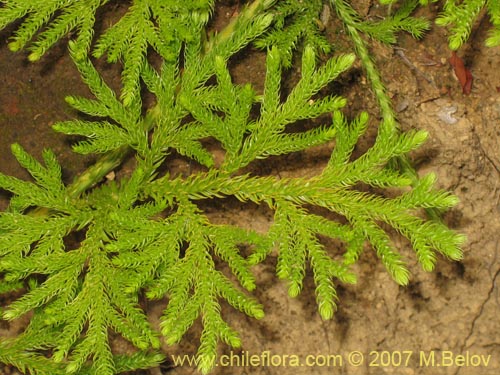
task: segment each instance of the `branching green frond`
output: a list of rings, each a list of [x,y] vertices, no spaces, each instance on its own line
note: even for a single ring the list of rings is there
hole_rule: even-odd
[[[354,161],[349,162],[350,155],[359,137],[365,131],[368,118],[364,113],[349,126],[340,113],[334,113],[334,120],[338,136],[338,143],[324,172],[323,173],[331,183],[353,184],[357,182],[363,182],[369,185],[382,187],[393,186],[405,186],[412,181],[411,177],[397,172],[385,166],[390,159],[405,154],[421,145],[428,135],[424,132],[407,133],[386,138],[379,144],[380,137],[373,147]]]
[[[249,264],[240,254],[236,244],[240,242],[239,234],[244,234],[243,230],[228,226],[210,226],[195,208],[184,207],[182,212],[190,215],[191,219],[186,229],[185,235],[189,245],[183,258],[176,260],[169,269],[163,269],[171,280],[169,288],[171,299],[162,319],[162,332],[170,343],[178,342],[196,318],[201,314],[204,327],[198,355],[205,364],[199,368],[206,372],[213,364],[213,360],[216,355],[216,345],[219,338],[231,345],[239,346],[239,338],[222,320],[218,298],[222,297],[227,300],[229,304],[251,316],[256,317],[262,317],[262,309],[256,302],[236,288],[224,275],[215,269],[211,251],[228,264],[240,281],[243,287],[251,290],[255,287],[253,275],[249,271]]]
[[[326,85],[331,82],[350,67],[354,63],[355,57],[353,54],[346,54],[329,59],[325,64],[318,69],[314,71],[315,62],[312,58],[314,51],[311,47],[306,47],[307,51],[304,52],[303,68],[307,75],[304,76],[299,82],[290,95],[293,100],[288,100],[289,106],[293,105],[295,100],[308,99],[315,94]]]
[[[209,44],[215,46],[208,51],[207,55],[210,56],[211,54],[220,56],[225,60],[226,60],[265,32],[271,23],[273,18],[271,14],[264,15],[257,15],[250,19],[243,19],[239,25],[228,38],[223,34],[218,34]],[[217,42],[222,39],[224,43]]]
[[[267,14],[263,15],[259,14],[249,17],[256,9],[249,7],[241,12],[242,18],[238,17],[237,21],[228,25],[227,32],[220,33],[208,41],[204,51],[202,51],[200,43],[195,43],[193,48],[191,44],[186,44],[185,61],[185,66],[189,66],[189,71],[182,75],[181,90],[189,94],[206,82],[215,72],[214,69],[215,59],[218,55],[223,61],[227,60],[263,33],[269,26],[273,18],[271,14]],[[253,3],[259,5],[263,1],[257,0]]]
[[[306,211],[284,201],[276,201],[276,210],[275,221],[271,231],[271,236],[279,246],[277,273],[280,278],[288,280],[289,284],[288,292],[291,297],[296,297],[302,290],[306,264],[308,259],[314,274],[314,279],[316,286],[316,296],[320,315],[325,319],[330,319],[335,311],[337,296],[333,281],[333,276],[340,276],[344,281],[353,282],[351,274],[341,267],[339,263],[332,259],[317,238],[318,231],[315,219],[319,219],[322,234],[333,234],[335,238],[346,236],[337,231],[337,226],[325,219],[312,216]],[[335,227],[335,231],[330,230]]]
[[[261,112],[261,117],[263,121],[271,121],[274,114],[278,112],[281,99],[281,58],[280,51],[275,45],[267,52],[266,63],[266,76],[262,101]]]
[[[227,159],[232,158],[240,149],[243,137],[248,128],[248,121],[253,104],[255,100],[255,94],[251,86],[247,84],[241,87],[232,85],[230,73],[225,63],[221,57],[215,57],[215,72],[219,85],[219,89],[216,96],[224,99],[218,103],[225,113],[225,117],[219,129],[210,130],[222,144],[223,148],[228,152]],[[218,104],[214,103],[214,106]]]
[[[132,293],[143,287],[149,287],[148,296],[152,298],[161,298],[170,286],[163,285],[164,289],[160,293],[160,280],[165,281],[163,270],[167,270],[174,266],[180,255],[182,244],[185,239],[183,217],[179,215],[173,215],[166,221],[152,222],[148,220],[138,220],[134,226],[128,226],[115,234],[116,240],[108,245],[108,252],[119,252],[113,259],[113,263],[125,271],[127,276],[123,286],[126,290]],[[175,282],[172,278],[169,282]]]
[[[31,243],[38,241],[43,237],[44,232],[48,230],[46,219],[34,217],[24,215],[18,212],[4,212],[0,218],[0,225],[2,236],[0,239],[0,255],[3,256],[7,255],[12,252],[18,257],[25,253],[29,252]],[[3,259],[0,268],[4,270],[11,266],[11,265]],[[24,229],[19,229],[18,225],[24,226]],[[6,234],[10,233],[12,236],[6,236]]]
[[[61,271],[61,265],[58,259],[64,251],[64,237],[73,227],[75,221],[66,217],[59,218],[55,218],[47,222],[31,222],[37,229],[25,234],[25,240],[17,246],[13,246],[11,242],[5,241],[0,242],[2,258],[0,261],[0,269],[6,272],[5,276],[5,280],[9,282],[13,281],[23,280],[33,273],[45,274],[49,275]],[[15,236],[20,234],[9,229],[5,222],[2,222],[1,229]],[[81,261],[76,253],[68,256],[72,262],[76,262]],[[16,214],[12,214],[11,219],[16,220],[20,215]],[[29,252],[29,259],[23,256]],[[70,293],[71,288],[67,288],[67,292]],[[30,246],[34,242],[37,244]]]
[[[113,286],[109,289],[110,303],[117,309],[110,311],[109,319],[111,324],[115,330],[136,347],[143,350],[148,350],[150,346],[156,349],[160,348],[160,342],[157,333],[153,331],[147,320],[143,310],[137,306],[137,298],[132,295],[119,292],[123,285],[122,275],[114,271],[107,280]],[[123,312],[121,315],[119,312]]]
[[[296,295],[301,289],[308,246],[317,248],[316,233],[336,238],[346,243],[345,264],[352,264],[360,256],[365,240],[372,245],[388,270],[397,282],[405,285],[408,281],[408,273],[401,256],[394,248],[389,236],[379,222],[383,222],[391,226],[411,241],[424,268],[431,269],[436,250],[456,260],[460,257],[459,247],[464,239],[454,232],[424,221],[415,215],[415,209],[425,209],[431,207],[443,210],[456,204],[456,198],[446,193],[433,190],[434,179],[432,175],[424,178],[414,188],[398,197],[389,199],[370,194],[359,192],[352,188],[361,182],[383,187],[408,186],[413,181],[400,172],[387,169],[386,165],[390,158],[406,153],[419,146],[427,135],[419,132],[396,135],[380,139],[363,156],[351,161],[351,153],[354,145],[366,126],[367,117],[363,116],[349,125],[339,113],[334,115],[338,127],[335,146],[338,152],[333,155],[320,178],[281,180],[243,176],[232,179],[222,187],[217,185],[220,175],[210,174],[192,181],[173,180],[164,185],[156,185],[163,193],[188,190],[190,198],[204,199],[216,196],[233,195],[242,200],[251,200],[255,202],[266,202],[276,209],[275,221],[269,235],[281,247],[277,275],[290,281],[290,295]],[[305,204],[321,206],[345,217],[349,221],[348,229],[291,208]],[[349,273],[341,273],[346,280],[353,280]],[[339,265],[330,265],[328,269],[339,271]]]
[[[71,358],[66,367],[68,374],[81,371],[89,358],[93,357],[92,371],[105,374],[114,374],[116,370],[112,353],[108,343],[108,329],[112,328],[140,349],[158,348],[159,342],[144,314],[137,306],[137,299],[123,292],[124,276],[116,273],[100,243],[109,239],[102,228],[114,221],[107,217],[114,201],[108,198],[103,200],[89,199],[87,209],[80,214],[77,210],[83,208],[82,204],[68,211],[71,216],[36,217],[23,215],[19,213],[1,214],[0,229],[5,235],[0,238],[0,268],[7,270],[6,277],[16,282],[34,274],[47,275],[47,279],[40,285],[36,285],[22,297],[10,305],[3,315],[5,319],[13,319],[31,310],[40,310],[38,318],[33,319],[22,338],[41,348],[54,348],[53,360],[57,362]],[[53,175],[47,176],[46,170],[37,162],[18,147],[16,154],[22,165],[28,169],[41,184],[51,182],[49,177],[60,178],[60,171],[53,155],[47,152],[43,155],[48,169]],[[71,251],[65,250],[64,237],[74,229],[84,226],[90,220],[98,222],[87,230],[86,238],[78,250]],[[122,197],[130,196],[129,190],[137,190],[134,176],[141,176],[138,171],[124,188]],[[151,215],[162,209],[147,204],[144,208],[135,208],[132,210]],[[36,197],[31,196],[28,206],[37,205]],[[94,219],[88,216],[90,206],[96,211]],[[33,356],[22,363],[33,362]],[[22,220],[27,226],[17,227]],[[124,206],[120,199],[117,207]],[[51,207],[54,211],[60,207]]]
[[[383,143],[377,143],[364,154],[362,156],[345,166],[342,171],[344,175],[339,179],[339,175],[331,176],[336,179],[342,180],[345,185],[352,177],[353,181],[359,181],[374,186],[387,186],[390,180],[396,182],[399,186],[407,184],[412,179],[407,175],[397,175],[390,171],[386,170],[379,173],[374,173],[385,165],[391,159],[404,155],[420,146],[424,142],[427,137],[427,132],[410,132],[396,136]]]
[[[436,180],[436,176],[433,174],[428,174],[420,179],[417,185],[411,192],[402,194],[398,199],[400,204],[407,208],[411,208],[422,207],[426,208],[432,206],[440,209],[444,209],[452,207],[458,203],[457,197],[445,191],[437,191],[433,189],[434,184]]]
[[[46,281],[9,306],[8,310],[4,313],[4,318],[12,319],[38,307],[45,315],[43,322],[34,320],[25,335],[37,335],[37,340],[42,345],[54,346],[54,361],[58,363],[70,355],[70,361],[65,370],[69,373],[78,372],[86,362],[89,356],[93,357],[92,370],[105,374],[116,374],[112,353],[107,340],[107,331],[110,326],[140,349],[157,348],[159,343],[144,314],[137,306],[137,300],[122,292],[122,278],[113,271],[113,267],[100,248],[95,246],[102,237],[102,229],[92,228],[87,231],[87,237],[82,248],[73,252],[60,252],[50,259],[51,255],[41,256],[40,252],[34,251],[24,258],[19,258],[16,267],[21,268],[22,264],[32,268],[31,273],[46,273],[50,275]],[[56,339],[50,332],[59,332]],[[55,267],[52,271],[46,267]],[[47,336],[43,342],[44,332]],[[58,327],[64,327],[60,332]]]
[[[88,115],[98,117],[107,117],[109,114],[109,110],[107,106],[102,102],[97,100],[93,100],[81,97],[69,96],[65,98],[67,103],[77,110]]]
[[[115,125],[108,122],[92,122],[77,120],[73,121],[60,122],[53,125],[53,129],[59,132],[69,135],[80,135],[89,138],[89,141],[81,142],[73,146],[73,150],[78,153],[86,154],[95,153],[102,153],[119,148],[124,145],[130,145],[136,143],[131,140],[127,133]]]
[[[187,139],[189,140],[182,140],[181,143],[171,145],[182,155],[184,155],[193,159],[202,165],[210,168],[214,166],[214,162],[213,155],[208,152],[198,141]]]
[[[31,47],[32,52],[29,58],[33,61],[37,60],[57,41],[74,29],[78,29],[78,44],[84,51],[89,49],[93,34],[94,20],[94,15],[98,7],[105,4],[108,0],[87,0],[76,2],[68,2],[61,0],[51,0],[42,2],[30,1],[7,0],[3,2],[5,6],[0,9],[0,28],[4,28],[8,24],[25,17],[8,47],[15,51],[24,48],[27,44],[45,24],[49,24],[46,30],[42,31],[38,36],[35,43]]]
[[[319,313],[323,319],[332,319],[338,300],[335,283],[356,283],[353,266],[370,247],[397,283],[405,286],[410,278],[404,258],[411,256],[395,247],[394,234],[406,237],[423,269],[432,270],[439,255],[459,261],[464,238],[438,221],[423,216],[425,210],[443,211],[458,203],[455,196],[435,188],[435,175],[418,177],[405,156],[424,142],[428,133],[421,131],[401,133],[379,72],[370,55],[366,35],[391,43],[402,29],[418,37],[428,24],[411,16],[418,1],[380,0],[396,12],[379,22],[362,20],[348,1],[256,0],[247,3],[218,34],[205,31],[215,0],[132,0],[124,16],[97,38],[93,57],[106,55],[110,62],[122,61],[122,89],[119,97],[104,81],[89,57],[95,13],[107,0],[62,1],[6,0],[0,11],[0,27],[23,17],[11,47],[18,50],[36,36],[30,59],[37,59],[66,33],[77,30],[76,39],[69,42],[70,55],[94,99],[70,96],[65,100],[75,109],[94,118],[56,122],[55,131],[87,138],[73,148],[80,153],[103,153],[96,163],[67,186],[61,181],[61,169],[53,152],[44,151],[42,164],[16,144],[11,150],[33,179],[31,183],[0,173],[0,188],[12,193],[8,211],[0,213],[0,294],[20,288],[18,300],[1,307],[2,318],[11,320],[27,314],[29,322],[18,338],[0,340],[0,361],[27,373],[57,374],[114,374],[157,365],[165,356],[159,353],[160,339],[141,306],[146,299],[168,299],[159,326],[168,344],[178,343],[198,318],[203,327],[197,354],[198,368],[205,374],[215,366],[219,342],[239,348],[240,335],[224,320],[221,302],[252,318],[263,318],[263,307],[251,294],[258,284],[251,267],[277,252],[277,275],[288,283],[288,294],[294,298],[302,291],[308,267],[312,270]],[[320,65],[317,55],[332,49],[321,34],[323,26],[320,14],[334,8],[367,75],[382,113],[375,143],[360,155],[352,155],[369,122],[366,112],[349,122],[340,111],[348,101],[331,93],[335,80],[353,65],[356,55],[349,53],[325,57]],[[321,172],[309,177],[262,176],[248,165],[256,160],[306,150],[319,144],[333,149]],[[238,224],[214,222],[204,207],[218,208],[209,202],[229,198],[266,207],[275,214],[267,229],[252,230]],[[236,84],[231,68],[235,54],[253,43],[267,50],[263,93],[248,81]],[[500,23],[499,2],[483,0],[446,1],[443,23],[460,24],[461,41],[470,30],[473,20],[461,22],[449,14],[452,8],[474,18],[485,5],[495,27]],[[129,356],[113,353],[110,336],[117,333],[136,348]],[[135,157],[131,172],[124,168],[116,180],[103,178],[122,163],[127,154]],[[293,86],[284,85],[284,70],[298,62],[299,81]],[[170,164],[172,154],[195,160],[188,172]],[[141,84],[154,95],[154,105],[144,108]],[[152,49],[156,54],[155,60],[147,58]],[[495,43],[495,28],[488,43]],[[315,119],[314,124],[297,122]]]
[[[323,26],[320,20],[320,14],[323,8],[323,1],[315,0],[306,2],[298,0],[287,0],[279,2],[275,9],[275,19],[273,27],[260,39],[255,44],[260,48],[269,48],[272,46],[277,46],[281,52],[283,65],[288,68],[292,65],[293,52],[296,48],[299,42],[304,42],[305,45],[310,45],[324,53],[328,53],[331,49],[331,45],[321,33]]]
[[[105,4],[109,0],[86,0],[72,3],[71,3],[60,9],[60,14],[49,24],[48,28],[39,34],[36,40],[30,48],[31,52],[28,59],[35,61],[41,58],[47,51],[51,47],[58,41],[73,30],[76,29],[78,35],[76,41],[79,45],[80,51],[89,51],[94,33],[93,27],[95,22],[95,14],[97,10],[101,5]],[[33,35],[18,35],[14,42],[16,49],[22,48],[29,40],[33,38]],[[34,21],[29,19],[26,22]]]
[[[338,142],[331,155],[328,163],[327,170],[335,170],[341,167],[348,162],[353,150],[359,138],[363,135],[367,128],[368,124],[368,114],[364,112],[357,118],[349,124],[342,113],[339,111],[333,111],[333,124],[336,130]]]
[[[149,5],[149,1],[141,0],[136,0],[129,9],[127,14],[122,18],[100,38],[93,55],[98,57],[102,56],[107,49],[109,62],[116,62],[119,58],[123,58],[124,68],[122,72],[122,82],[123,86],[121,98],[125,106],[130,105],[133,101],[139,99],[135,97],[139,91],[139,80],[142,69],[145,63],[146,51],[149,44],[158,48],[159,53],[163,52],[165,43],[161,38],[151,19],[151,11]]]
[[[489,0],[467,0],[459,2],[455,0],[447,0],[444,5],[443,12],[436,20],[436,24],[443,26],[451,25],[451,34],[449,38],[449,47],[453,50],[457,50],[468,40],[473,26],[476,21],[479,14],[486,5]],[[491,0],[489,3],[493,3]]]
[[[248,261],[239,254],[240,250],[237,246],[243,242],[241,242],[243,238],[252,238],[245,231],[240,228],[229,226],[212,227],[212,240],[214,244],[214,248],[215,254],[228,264],[232,272],[238,279],[241,285],[247,290],[252,291],[255,287],[255,280],[253,275],[250,271]]]
[[[399,9],[391,16],[387,17],[381,21],[363,21],[358,24],[358,29],[361,31],[382,42],[391,44],[396,43],[397,33],[400,31],[406,31],[416,38],[421,38],[423,35],[430,27],[429,21],[423,18],[418,18],[410,16],[418,5],[418,0],[405,0]]]
[[[273,155],[288,154],[294,152],[301,151],[315,146],[324,144],[331,140],[335,137],[335,128],[321,127],[304,132],[295,134],[283,134],[277,137],[276,142],[279,146],[275,149],[269,148],[262,156]]]
[[[47,190],[61,191],[63,187],[61,180],[61,168],[57,161],[54,153],[50,150],[43,150],[43,158],[46,165],[46,169],[19,145],[15,143],[12,147],[12,151],[20,165],[30,173],[39,185]]]
[[[400,254],[393,249],[389,235],[372,220],[368,218],[359,217],[361,218],[352,218],[350,219],[354,226],[363,232],[376,251],[377,255],[384,265],[389,273],[396,282],[401,285],[407,285],[409,280],[409,272]]]
[[[76,279],[80,272],[80,266],[75,267],[67,267],[56,274],[52,276],[39,287],[10,305],[9,309],[4,314],[4,319],[14,319],[35,308],[47,303],[53,298],[60,293],[67,287],[71,290],[71,286],[76,283]]]
[[[104,81],[101,76],[92,64],[88,57],[79,57],[77,44],[70,42],[69,46],[73,60],[81,75],[84,82],[89,88],[94,96],[103,104],[98,105],[101,112],[106,106],[108,110],[107,115],[126,129],[131,128],[138,122],[141,115],[141,101],[139,98],[133,103],[129,103],[129,107],[125,107],[116,97],[114,92]],[[92,105],[83,107],[85,113],[92,114],[96,106]],[[77,101],[75,105],[88,104],[88,102]],[[72,104],[71,98],[69,103]]]
[[[182,8],[172,1],[159,3],[149,0],[134,0],[128,11],[117,23],[106,30],[98,39],[94,54],[101,57],[106,51],[111,62],[123,57],[130,63],[125,66],[133,66],[135,70],[140,69],[137,63],[145,60],[146,47],[151,46],[166,59],[175,57],[175,50],[182,40],[191,40],[197,37],[208,20],[213,7],[213,1],[185,1]],[[94,31],[95,15],[99,7],[106,4],[109,0],[85,0],[69,3],[63,0],[52,0],[41,3],[34,1],[7,0],[0,12],[0,28],[25,17],[9,46],[13,50],[19,50],[27,45],[32,38],[36,41],[29,47],[32,51],[29,57],[32,61],[38,60],[47,50],[59,40],[76,29],[77,35],[76,42],[79,47],[79,57],[84,56],[90,49]],[[123,75],[129,79],[138,78],[137,71],[129,70]],[[125,105],[131,98],[125,95],[129,88],[126,84],[124,91]],[[41,29],[46,25],[46,29]]]
[[[297,149],[298,143],[305,142],[317,145],[329,140],[335,131],[331,128],[324,131],[318,130],[300,135],[284,135],[283,131],[288,124],[307,118],[314,118],[324,113],[332,112],[344,106],[346,99],[338,97],[328,97],[315,101],[312,97],[344,71],[350,67],[354,61],[354,55],[343,55],[331,59],[318,69],[315,68],[314,53],[312,47],[306,47],[303,58],[303,67],[305,74],[281,105],[279,98],[279,85],[272,81],[266,82],[264,98],[271,98],[271,106],[264,105],[261,110],[261,118],[252,126],[250,135],[244,139],[240,153],[235,159],[227,161],[227,170],[231,171],[236,168],[240,168],[257,158],[287,153],[291,150]],[[279,72],[279,50],[273,48],[268,52],[269,56],[267,65],[270,72]],[[292,147],[290,141],[299,141]]]
[[[21,166],[27,169],[35,180],[36,184],[23,181],[16,178],[0,174],[0,188],[16,194],[11,200],[11,208],[20,211],[32,206],[56,208],[63,211],[70,210],[67,199],[66,191],[61,179],[61,170],[54,154],[48,150],[43,151],[43,157],[46,164],[45,169],[40,163],[27,153],[24,150],[19,144],[13,144],[12,151]]]
[[[56,375],[63,375],[65,372],[64,367],[41,355],[38,355],[26,352],[26,348],[22,345],[23,342],[16,343],[11,340],[5,340],[3,338],[0,342],[0,362],[6,364],[12,365],[25,374],[29,370],[36,374],[50,373]]]

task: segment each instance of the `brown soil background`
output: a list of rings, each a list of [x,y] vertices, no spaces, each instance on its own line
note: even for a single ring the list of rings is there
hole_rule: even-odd
[[[274,374],[384,374],[491,375],[500,373],[500,327],[498,312],[500,295],[498,285],[500,270],[499,238],[500,152],[497,139],[500,132],[500,48],[485,48],[484,43],[489,25],[486,16],[476,27],[470,40],[459,53],[474,76],[472,94],[464,96],[448,62],[447,31],[436,26],[419,43],[403,34],[394,49],[374,43],[372,50],[396,109],[402,130],[421,129],[429,132],[428,143],[411,155],[420,174],[435,172],[438,177],[438,187],[451,191],[460,198],[460,204],[445,216],[450,226],[467,235],[463,262],[453,262],[440,258],[434,271],[426,274],[417,264],[412,250],[406,242],[396,239],[412,273],[412,279],[408,287],[400,287],[393,282],[373,252],[366,251],[355,268],[358,278],[357,285],[338,285],[339,307],[332,321],[323,321],[317,312],[311,273],[307,277],[304,290],[297,299],[288,298],[286,285],[274,276],[275,255],[255,269],[259,285],[255,295],[265,307],[266,315],[260,322],[224,307],[224,317],[241,333],[243,347],[234,354],[258,355],[267,350],[274,356],[297,355],[303,359],[308,355],[342,354],[344,362],[336,367],[292,367],[272,366],[215,368],[213,375]],[[6,45],[10,29],[0,34],[0,151],[0,172],[23,178],[29,177],[16,163],[10,152],[10,144],[17,142],[38,158],[43,148],[52,148],[58,155],[68,181],[92,162],[92,158],[83,158],[70,152],[70,140],[52,131],[50,127],[54,122],[79,116],[63,101],[66,95],[89,95],[67,55],[64,41],[51,50],[40,62],[33,64],[27,62],[25,53],[10,53]],[[257,166],[260,172],[285,176],[302,176],[317,174],[326,162],[330,149],[323,147],[280,158],[273,158]],[[205,209],[214,221],[228,222],[265,230],[271,219],[271,211],[230,201],[216,203]],[[347,115],[352,116],[366,109],[375,120],[378,115],[377,107],[363,73],[355,68],[341,79],[335,90],[348,98]],[[232,63],[235,82],[251,82],[262,88],[264,55],[248,48]],[[436,351],[437,358],[444,349],[456,355],[492,355],[488,366],[460,366],[426,367],[419,363],[419,354]],[[200,328],[198,324],[188,332],[181,345],[163,348],[166,354],[195,354]],[[408,366],[384,366],[375,356],[376,351],[394,353],[412,351]],[[163,367],[140,373],[181,375],[197,373],[193,366],[174,367],[167,361]],[[225,23],[237,8],[236,2],[227,2],[217,9],[216,29]],[[26,322],[21,320],[8,323],[0,320],[0,337],[16,335]],[[118,85],[118,72],[104,62],[98,62],[99,68],[112,85]],[[330,19],[326,32],[332,41],[344,43],[340,26]],[[355,367],[346,362],[351,351],[362,352],[366,359],[361,366]],[[357,6],[370,17],[380,11],[376,6],[368,7],[369,1],[358,1]],[[190,169],[187,160],[171,159],[171,167],[181,172]],[[149,311],[153,319],[160,314],[163,303],[149,303]],[[420,12],[432,20],[440,9],[437,5]],[[17,374],[16,370],[0,365],[0,374]],[[5,306],[11,297],[3,296],[0,306]],[[221,346],[220,354],[230,354],[229,349]],[[113,18],[113,8],[103,16]],[[0,203],[3,209],[7,201],[4,195]],[[373,121],[372,136],[377,124]]]

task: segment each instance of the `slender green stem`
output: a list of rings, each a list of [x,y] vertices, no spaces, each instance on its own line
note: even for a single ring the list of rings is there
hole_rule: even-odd
[[[386,132],[390,134],[398,131],[398,126],[392,106],[391,101],[387,93],[378,70],[375,64],[372,60],[368,49],[366,43],[361,36],[356,26],[357,22],[355,11],[343,0],[331,0],[333,6],[336,10],[340,18],[344,23],[347,31],[354,44],[355,51],[360,59],[368,79],[371,83],[377,101],[379,105],[382,118],[382,122],[379,131],[382,133]]]
[[[379,106],[382,119],[379,129],[379,134],[381,137],[393,135],[399,131],[399,125],[396,118],[389,95],[387,93],[378,69],[372,59],[365,41],[361,36],[356,26],[358,22],[355,10],[343,0],[331,0],[332,5],[336,10],[339,17],[344,23],[347,31],[353,43],[356,52],[366,73],[368,79],[371,83],[377,101]],[[405,173],[412,178],[412,185],[414,186],[418,183],[419,177],[408,157],[405,155],[391,159],[389,164],[392,168],[397,169]],[[439,211],[434,209],[426,209],[427,216],[434,220],[441,220]]]

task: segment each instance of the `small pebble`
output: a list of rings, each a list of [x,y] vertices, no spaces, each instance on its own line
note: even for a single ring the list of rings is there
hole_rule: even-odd
[[[409,102],[407,99],[404,99],[397,103],[396,108],[395,108],[398,113],[402,112],[407,109],[410,103]]]
[[[458,108],[455,106],[447,106],[442,108],[441,108],[437,114],[438,118],[447,124],[451,125],[457,123],[458,121],[459,120],[452,116],[453,114],[457,112]]]

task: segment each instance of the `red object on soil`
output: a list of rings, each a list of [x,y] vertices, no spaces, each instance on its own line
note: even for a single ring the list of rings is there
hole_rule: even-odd
[[[457,55],[455,51],[453,51],[449,61],[453,68],[454,68],[454,72],[460,83],[462,87],[463,93],[467,95],[470,94],[472,86],[473,79],[472,74],[465,66],[463,60]]]

